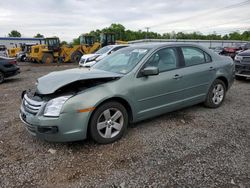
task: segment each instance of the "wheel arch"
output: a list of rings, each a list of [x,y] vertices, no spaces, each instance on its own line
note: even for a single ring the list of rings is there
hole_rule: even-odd
[[[103,104],[110,101],[115,101],[121,103],[126,109],[128,113],[129,118],[129,122],[132,122],[133,120],[133,111],[131,105],[127,100],[122,97],[118,96],[116,96],[109,98],[105,99],[99,103],[97,104],[96,108],[97,108]],[[92,112],[90,119],[91,119],[91,118],[93,114]]]
[[[226,89],[227,91],[229,87],[229,83],[226,77],[222,76],[220,76],[215,79],[217,79],[223,81],[226,87]]]
[[[129,123],[132,123],[133,121],[133,113],[132,108],[129,102],[125,99],[121,97],[114,96],[114,97],[109,98],[105,99],[96,105],[94,112],[93,110],[91,114],[91,116],[90,114],[88,121],[87,134],[88,138],[90,134],[90,123],[95,111],[98,107],[107,102],[111,101],[115,101],[120,103],[124,106],[128,113]]]

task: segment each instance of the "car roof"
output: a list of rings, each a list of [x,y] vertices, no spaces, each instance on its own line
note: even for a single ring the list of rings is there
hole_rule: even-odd
[[[107,45],[113,48],[115,47],[124,46],[125,47],[130,45],[127,44],[117,44],[113,45]]]
[[[186,46],[196,47],[204,49],[203,48],[201,45],[193,44],[182,43],[168,42],[152,43],[146,42],[148,43],[130,44],[131,47],[141,48],[154,49],[155,49],[163,47],[171,47]]]

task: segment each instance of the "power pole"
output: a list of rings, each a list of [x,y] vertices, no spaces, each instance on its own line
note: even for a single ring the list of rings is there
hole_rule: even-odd
[[[147,30],[145,38],[148,39],[148,34],[150,27],[146,27],[145,29]]]

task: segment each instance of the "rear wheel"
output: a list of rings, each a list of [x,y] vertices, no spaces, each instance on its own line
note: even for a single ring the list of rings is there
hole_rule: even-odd
[[[25,62],[26,58],[26,56],[24,55],[22,56],[21,57],[20,61],[23,62]]]
[[[0,74],[0,85],[4,80],[4,75],[1,71]]]
[[[239,76],[235,75],[235,79],[238,80],[245,80],[246,78],[242,76]]]
[[[73,63],[79,63],[80,60],[83,54],[79,51],[74,51],[71,55],[70,61]]]
[[[45,64],[49,64],[53,63],[54,59],[52,55],[53,54],[45,53],[42,58],[42,63]]]
[[[211,86],[207,95],[206,101],[204,102],[205,106],[212,108],[216,108],[220,106],[224,100],[226,93],[226,88],[225,84],[222,80],[216,79]]]
[[[124,106],[117,102],[113,101],[111,102],[107,102],[100,106],[95,110],[93,115],[90,121],[90,134],[94,141],[101,144],[107,144],[116,141],[121,138],[126,130],[128,123],[128,114]]]

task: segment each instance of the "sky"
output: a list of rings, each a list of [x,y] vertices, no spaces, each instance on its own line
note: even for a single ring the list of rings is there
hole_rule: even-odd
[[[38,33],[40,33],[47,37],[54,36],[59,36],[61,40],[70,42],[73,38],[77,38],[81,33],[87,33],[92,30],[99,29],[110,26],[113,23],[119,23],[123,25],[128,29],[135,30],[146,30],[146,27],[150,27],[150,31],[162,33],[176,31],[188,32],[199,31],[205,34],[216,32],[218,34],[223,34],[236,31],[250,30],[250,0],[171,0],[80,0],[0,0],[0,37],[6,37],[11,30],[17,30],[21,33],[23,37],[32,37]]]

